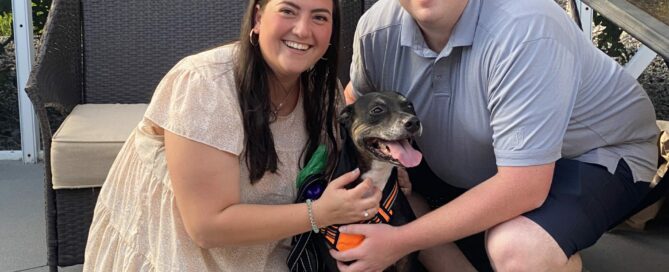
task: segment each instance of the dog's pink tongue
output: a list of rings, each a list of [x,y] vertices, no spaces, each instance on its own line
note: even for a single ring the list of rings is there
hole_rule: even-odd
[[[407,140],[401,140],[403,141],[387,142],[387,146],[389,147],[392,157],[400,162],[403,166],[408,167],[414,167],[418,165],[422,159],[422,155],[419,151],[415,150]]]

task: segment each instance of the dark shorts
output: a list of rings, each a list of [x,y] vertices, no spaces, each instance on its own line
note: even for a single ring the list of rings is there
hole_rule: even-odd
[[[634,212],[639,210],[650,190],[647,182],[634,183],[628,165],[621,159],[614,175],[610,174],[605,167],[568,159],[560,159],[556,163],[552,185],[547,199],[541,207],[523,215],[545,229],[557,242],[567,257],[594,244],[603,233],[619,224]],[[413,191],[422,195],[433,209],[441,206],[465,192],[466,190],[448,185],[435,176],[425,162],[418,166],[408,170],[413,186]],[[484,234],[480,233],[456,242],[463,252],[479,271],[491,271],[484,246]]]

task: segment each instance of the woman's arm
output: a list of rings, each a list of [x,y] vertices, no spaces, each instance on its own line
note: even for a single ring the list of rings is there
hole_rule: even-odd
[[[170,175],[178,209],[184,223],[187,232],[193,241],[203,248],[259,243],[282,239],[311,230],[306,204],[264,205],[240,204],[240,178],[239,157],[177,135],[165,130],[165,141],[168,171]],[[364,210],[378,207],[381,196],[380,190],[374,188],[370,181],[366,180],[351,190],[347,190],[343,187],[357,178],[360,173],[350,172],[333,181],[326,189],[322,197],[313,203],[313,215],[319,227],[363,220]],[[365,196],[367,190],[374,190],[373,194]]]

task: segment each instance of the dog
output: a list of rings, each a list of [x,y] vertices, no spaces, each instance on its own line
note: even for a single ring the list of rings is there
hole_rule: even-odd
[[[397,226],[406,224],[416,218],[406,198],[398,187],[395,167],[416,167],[422,159],[422,154],[412,147],[412,142],[422,134],[422,127],[411,103],[403,96],[395,92],[373,92],[361,96],[352,104],[348,105],[340,112],[338,120],[345,131],[344,147],[345,153],[350,152],[347,160],[359,168],[361,174],[359,179],[354,185],[368,177],[378,189],[383,190],[383,195],[378,212],[373,218],[361,223],[386,223]],[[323,235],[330,247],[339,250],[345,250],[356,246],[365,238],[360,236],[337,233],[338,226],[327,227]],[[417,253],[413,253],[403,258],[385,271],[426,271],[417,258]],[[336,264],[331,262],[327,267],[336,271]],[[340,157],[338,168],[343,164]],[[351,170],[353,166],[348,166],[346,170]],[[342,246],[337,243],[347,243]]]
[[[419,120],[416,116],[413,106],[405,97],[398,93],[392,92],[374,92],[362,96],[354,103],[347,106],[340,112],[339,121],[347,131],[357,153],[357,163],[361,173],[361,179],[370,178],[377,188],[384,188],[392,171],[395,166],[414,167],[418,165],[423,155],[412,147],[413,139],[422,134],[422,127]]]
[[[397,226],[406,224],[416,218],[406,198],[398,186],[395,166],[410,167],[418,166],[423,155],[412,147],[412,142],[422,134],[422,126],[416,115],[412,105],[404,96],[394,92],[373,92],[362,96],[354,103],[347,106],[340,111],[338,118],[343,146],[340,151],[332,176],[336,177],[358,167],[361,174],[357,181],[352,182],[347,188],[354,187],[368,177],[378,189],[382,190],[382,198],[378,212],[371,219],[358,223],[385,223]],[[286,260],[291,271],[338,271],[335,261],[329,253],[329,249],[346,250],[355,247],[364,240],[363,236],[338,232],[339,224],[319,229],[319,233],[308,232],[293,237],[291,252]],[[306,198],[317,199],[331,177],[326,178],[319,174],[308,176],[299,190],[297,202],[304,202]],[[385,271],[405,271],[418,272],[426,270],[418,260],[416,252],[402,258]]]

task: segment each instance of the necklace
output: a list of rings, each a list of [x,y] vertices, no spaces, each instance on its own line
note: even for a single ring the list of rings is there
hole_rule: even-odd
[[[284,93],[285,94],[283,98],[280,103],[277,104],[279,105],[274,105],[274,103],[272,103],[273,108],[275,108],[272,111],[275,116],[278,116],[278,112],[280,111],[287,99],[293,91],[296,88],[293,88],[287,91],[283,85],[279,82],[276,84],[278,84]],[[301,89],[301,83],[300,85],[298,80],[298,89]]]

